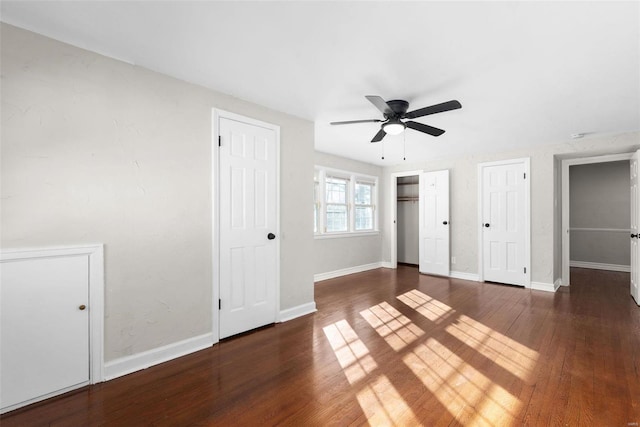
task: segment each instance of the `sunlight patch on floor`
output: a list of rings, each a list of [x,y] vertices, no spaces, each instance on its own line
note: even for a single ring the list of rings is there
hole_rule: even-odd
[[[414,324],[405,316],[387,302],[381,303],[359,313],[395,351],[399,351],[425,334],[424,331]]]
[[[455,312],[451,307],[415,289],[414,289],[396,297],[396,298],[428,319],[438,324]]]
[[[494,382],[433,338],[429,338],[403,357],[403,361],[409,368],[423,383],[439,401],[462,425],[487,426],[496,426],[496,420],[500,420],[500,425],[510,425],[518,423],[516,417],[521,406],[519,399],[504,388]]]
[[[366,416],[368,421],[371,426],[386,426],[390,425],[405,426],[417,426],[422,425],[413,412],[386,376],[380,375],[375,381],[369,382],[362,390],[357,393],[357,399]]]
[[[417,426],[421,425],[414,413],[390,381],[385,375],[375,376],[371,374],[378,366],[369,353],[368,349],[345,319],[322,328],[350,384],[357,387],[356,397],[370,425],[375,426],[382,425]]]
[[[369,353],[369,351],[346,320],[342,320],[323,328],[325,334],[350,384],[353,384],[363,379],[378,366]]]
[[[538,358],[538,353],[506,336],[467,316],[461,315],[455,322],[445,328],[447,332],[492,361],[519,378],[523,380],[527,380],[535,366]]]

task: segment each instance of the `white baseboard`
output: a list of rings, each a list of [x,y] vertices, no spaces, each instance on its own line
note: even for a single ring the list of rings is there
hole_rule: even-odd
[[[347,275],[361,272],[379,268],[383,267],[382,262],[373,263],[357,266],[342,269],[324,273],[314,274],[314,282],[317,282],[334,278]]]
[[[109,380],[135,372],[212,346],[213,344],[213,333],[205,334],[136,354],[124,357],[105,363],[104,370],[105,374],[104,379]]]
[[[450,271],[449,276],[449,277],[453,278],[466,280],[473,281],[479,281],[479,277],[478,274],[455,271]]]
[[[382,268],[386,268],[390,269],[393,268],[391,262],[388,262],[384,261],[380,263]]]
[[[550,292],[556,292],[560,285],[560,282],[561,281],[557,280],[553,283],[536,282],[532,281],[530,284],[530,289],[532,290],[536,290]]]
[[[304,304],[291,308],[280,311],[279,318],[279,322],[284,322],[309,314],[313,313],[317,311],[315,302],[309,302],[311,303]]]
[[[570,261],[570,267],[577,267],[582,268],[603,270],[623,272],[630,272],[630,265],[625,265],[611,264],[590,262],[580,261]]]

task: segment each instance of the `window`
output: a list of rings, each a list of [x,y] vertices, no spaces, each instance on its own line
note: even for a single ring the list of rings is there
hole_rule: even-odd
[[[374,208],[372,196],[374,187],[374,183],[362,182],[356,182],[355,187],[355,195],[354,199],[355,203],[355,230],[359,231],[366,230],[374,230],[374,225],[373,216],[374,212]]]
[[[349,180],[330,176],[326,176],[325,182],[326,208],[326,220],[325,224],[326,232],[344,232],[348,231],[348,221],[349,217],[348,206],[348,188]]]
[[[377,177],[360,175],[349,172],[317,167],[314,177],[314,233],[318,236],[336,234],[340,235],[354,233],[373,232],[377,231],[377,220],[375,206],[377,198]]]

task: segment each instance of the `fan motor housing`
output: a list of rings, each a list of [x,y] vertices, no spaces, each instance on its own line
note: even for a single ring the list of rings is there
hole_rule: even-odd
[[[396,117],[400,117],[406,113],[409,106],[408,102],[404,100],[389,100],[391,101],[387,101],[387,103],[389,107],[395,113]]]

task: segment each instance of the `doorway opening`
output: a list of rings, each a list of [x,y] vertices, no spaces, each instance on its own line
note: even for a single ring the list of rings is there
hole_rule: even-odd
[[[437,171],[415,171],[393,174],[391,176],[390,200],[392,213],[391,236],[391,262],[390,268],[397,268],[398,260],[398,235],[399,231],[398,220],[398,212],[404,212],[404,207],[398,208],[398,188],[405,187],[397,183],[411,182],[400,178],[419,176],[417,180],[418,194],[417,231],[418,244],[417,255],[420,273],[449,277],[450,272],[449,255],[450,242],[449,229],[449,169]],[[415,200],[415,192],[412,199]]]
[[[398,264],[413,266],[418,268],[419,262],[419,233],[418,229],[419,225],[419,175],[411,175],[413,176],[398,177],[397,182],[397,257]]]
[[[398,196],[399,180],[408,177],[418,177],[423,172],[420,170],[415,170],[413,171],[409,171],[392,173],[390,177],[390,196],[389,198],[391,202],[391,221],[390,228],[391,232],[390,241],[390,262],[388,267],[396,270],[398,263]]]
[[[633,153],[617,154],[582,158],[566,159],[562,161],[562,285],[569,286],[571,282],[571,267],[578,267],[604,270],[629,272],[631,259],[629,242],[630,224],[630,161]]]

